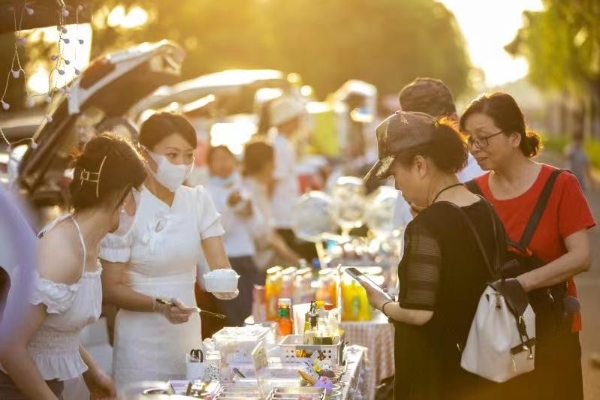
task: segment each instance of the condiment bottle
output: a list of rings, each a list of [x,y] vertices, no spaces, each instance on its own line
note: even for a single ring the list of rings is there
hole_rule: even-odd
[[[287,298],[280,298],[278,301],[278,310],[277,323],[279,330],[279,334],[282,336],[286,336],[292,334],[293,330],[293,323],[291,315],[291,309],[292,303],[291,299]]]

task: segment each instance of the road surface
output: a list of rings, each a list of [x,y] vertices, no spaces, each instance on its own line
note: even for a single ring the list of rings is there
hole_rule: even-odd
[[[579,296],[582,307],[583,329],[580,337],[582,348],[582,358],[585,400],[600,400],[600,368],[594,368],[590,362],[590,355],[595,352],[600,353],[600,226],[591,230],[592,258],[592,267],[589,271],[576,277],[576,284],[579,291]],[[600,224],[600,191],[587,193],[588,200],[593,212],[595,220]],[[559,167],[564,167],[564,161],[560,155],[544,151],[538,160]]]

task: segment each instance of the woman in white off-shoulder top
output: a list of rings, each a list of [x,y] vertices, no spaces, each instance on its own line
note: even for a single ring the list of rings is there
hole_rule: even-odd
[[[222,241],[223,230],[219,216],[209,195],[203,187],[190,188],[182,185],[192,168],[196,146],[196,132],[184,117],[167,113],[160,113],[152,116],[142,125],[139,138],[150,173],[141,191],[136,197],[137,211],[132,228],[123,238],[108,234],[102,243],[101,256],[104,269],[102,276],[105,300],[119,309],[115,322],[115,335],[113,357],[113,372],[116,385],[119,390],[139,381],[179,379],[185,378],[185,355],[201,346],[200,316],[196,311],[194,291],[197,275],[197,265],[204,254],[210,268],[231,268]],[[233,293],[215,293],[216,298],[229,299],[237,297],[237,291]],[[169,300],[176,305],[170,306],[159,303],[157,299]]]
[[[101,313],[102,297],[100,274],[102,269],[98,261],[98,250],[100,241],[107,233],[128,230],[122,219],[124,203],[133,189],[139,187],[147,176],[142,158],[129,143],[113,135],[102,135],[89,141],[74,163],[74,177],[69,187],[74,213],[62,216],[49,225],[40,233],[39,250],[39,267],[36,271],[34,284],[29,301],[30,305],[15,336],[4,342],[0,354],[0,399],[7,400],[35,399],[41,400],[61,398],[64,381],[82,376],[93,398],[108,398],[116,395],[114,385],[110,377],[101,371],[80,343],[79,334],[83,328],[97,320]]]

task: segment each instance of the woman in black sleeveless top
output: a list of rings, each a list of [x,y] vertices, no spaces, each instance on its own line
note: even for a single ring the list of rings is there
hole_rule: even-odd
[[[489,259],[494,259],[496,248],[492,219],[497,218],[482,198],[475,196],[459,183],[455,175],[465,164],[467,157],[466,146],[461,136],[452,126],[421,113],[397,112],[382,123],[377,129],[379,160],[364,179],[382,179],[393,175],[396,186],[407,200],[422,210],[408,226],[405,235],[405,252],[399,267],[400,295],[397,302],[390,302],[385,297],[365,286],[372,305],[379,309],[395,323],[395,399],[484,399],[503,398],[511,394],[501,392],[503,386],[464,371],[460,366],[461,354],[456,344],[465,344],[480,297],[491,278],[480,250],[463,214],[455,206],[459,206],[474,225],[481,238]]]

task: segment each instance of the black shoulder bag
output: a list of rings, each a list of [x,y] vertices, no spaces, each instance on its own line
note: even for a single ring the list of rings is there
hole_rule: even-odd
[[[564,170],[558,169],[552,172],[545,184],[526,226],[522,236],[517,243],[508,240],[509,257],[514,260],[509,267],[502,271],[503,277],[515,277],[524,273],[548,264],[534,256],[528,247],[544,213],[557,178]],[[557,329],[563,324],[565,315],[564,300],[566,296],[567,284],[564,282],[553,286],[536,290],[529,293],[530,302],[539,322],[546,326],[541,328]],[[474,180],[465,183],[466,187],[475,194],[483,194]]]

